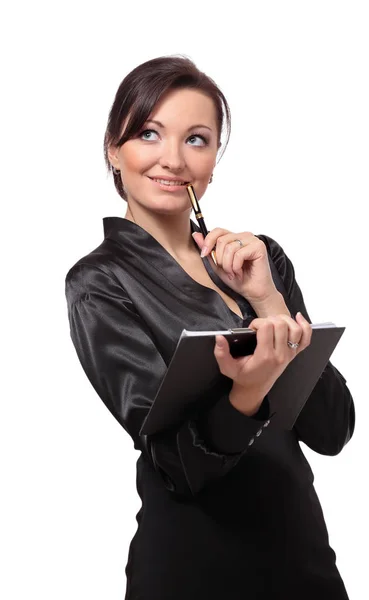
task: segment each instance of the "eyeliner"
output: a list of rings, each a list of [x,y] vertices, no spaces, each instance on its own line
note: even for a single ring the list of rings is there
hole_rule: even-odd
[[[193,186],[190,184],[186,186],[186,187],[196,218],[202,234],[205,238],[208,233],[208,231],[201,211],[199,205]],[[211,254],[214,264],[217,266],[215,250],[211,250]]]

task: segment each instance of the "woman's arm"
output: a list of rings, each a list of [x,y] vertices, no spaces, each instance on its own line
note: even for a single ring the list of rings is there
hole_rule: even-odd
[[[355,424],[355,413],[353,399],[342,374],[329,362],[295,423],[295,430],[299,439],[305,443],[316,452],[327,455],[337,455],[352,436]],[[282,280],[287,294],[286,302],[293,317],[299,310],[310,323],[312,323],[306,309],[301,291],[296,281],[293,264],[276,241],[266,236],[258,236],[267,244],[270,256]]]
[[[99,267],[78,263],[69,272],[66,278],[66,293],[71,336],[81,364],[92,385],[109,410],[132,437],[136,449],[142,450],[160,474],[167,489],[177,494],[190,496],[199,492],[209,481],[223,476],[233,468],[247,450],[249,443],[257,442],[256,433],[269,423],[269,410],[266,398],[257,413],[251,417],[244,415],[233,407],[228,399],[233,381],[227,380],[223,389],[215,389],[204,399],[204,405],[210,410],[202,410],[199,418],[185,421],[178,427],[153,436],[144,436],[139,433],[157,392],[167,367],[152,338],[148,328],[139,315],[125,291],[113,275]],[[201,437],[204,432],[206,441]]]

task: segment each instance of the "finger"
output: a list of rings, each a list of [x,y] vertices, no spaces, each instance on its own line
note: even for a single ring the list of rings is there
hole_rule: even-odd
[[[232,269],[235,274],[242,276],[244,263],[248,261],[254,261],[264,256],[266,252],[265,244],[260,240],[254,236],[252,241],[244,243],[244,247],[238,247],[233,255],[233,260]]]
[[[223,235],[230,232],[228,230],[221,228],[215,228],[208,233],[204,240],[204,249],[203,256],[205,256],[209,254],[216,244],[217,243],[217,239],[222,235]],[[218,262],[218,255],[217,258],[217,264]]]
[[[274,327],[272,322],[263,318],[256,318],[250,323],[249,328],[256,330],[257,339],[257,343],[256,348],[254,354],[255,358],[267,359],[272,357],[274,353]]]
[[[312,333],[312,329],[311,325],[303,316],[300,311],[296,315],[296,320],[302,329],[302,336],[300,341],[300,345],[298,351],[300,352],[310,345]]]
[[[278,315],[280,319],[284,320],[288,327],[288,341],[293,343],[297,343],[300,345],[303,333],[302,327],[292,318],[286,315],[282,314],[283,315]],[[290,349],[293,350],[295,349]]]
[[[229,346],[228,342],[224,336],[218,335],[216,337],[216,343],[214,349],[214,354],[218,364],[221,373],[228,377],[232,379],[236,378],[241,368],[241,362],[243,366],[251,357],[249,356],[237,358],[233,358],[230,353]]]
[[[205,239],[204,244],[207,248],[209,252],[215,245],[217,262],[222,267],[223,254],[226,244],[232,242],[238,238],[245,244],[251,240],[258,239],[250,232],[235,233],[225,229],[220,228],[216,228],[209,232]],[[259,240],[262,245],[264,243]]]
[[[277,358],[278,361],[283,362],[285,361],[289,354],[288,349],[289,351],[288,343],[289,329],[288,325],[285,320],[281,319],[279,316],[269,317],[274,326],[274,347]]]
[[[192,235],[193,238],[196,244],[200,250],[201,250],[204,245],[204,237],[202,233],[198,232],[194,232]]]
[[[231,232],[227,232],[226,234],[219,236],[216,242],[216,253],[218,264],[228,273],[234,274],[232,264],[233,266],[233,256],[236,251],[240,250],[240,244],[235,240],[240,239],[243,245],[243,246],[247,245],[256,238],[252,233],[248,232],[237,233]]]
[[[219,236],[216,241],[215,249],[218,267],[219,265],[225,271],[223,264],[224,264],[225,252],[227,245],[235,238],[232,236],[236,235],[229,232]],[[229,274],[233,273],[229,270]]]
[[[236,274],[233,269],[234,259],[235,254],[240,248],[239,242],[233,240],[225,244],[223,248],[223,253],[221,256],[221,266],[224,271],[233,279]],[[217,246],[217,256],[221,253],[221,249],[218,250],[218,244]]]

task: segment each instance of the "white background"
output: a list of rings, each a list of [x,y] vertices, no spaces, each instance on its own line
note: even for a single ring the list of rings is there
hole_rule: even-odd
[[[36,598],[40,600],[117,600],[124,597],[126,559],[140,504],[135,489],[135,454],[131,440],[102,404],[82,371],[70,340],[64,293],[64,277],[71,265],[102,242],[102,216],[123,216],[126,208],[105,171],[102,148],[108,113],[117,88],[124,76],[141,62],[162,55],[184,53],[221,86],[232,109],[233,131],[229,147],[214,173],[214,181],[201,201],[209,229],[221,225],[231,230],[264,233],[278,240],[293,261],[310,316],[316,322],[329,320],[348,327],[332,360],[344,375],[356,402],[357,423],[354,438],[338,457],[322,457],[304,448],[313,469],[337,561],[351,600],[366,600],[369,596],[366,568],[368,529],[367,455],[368,297],[366,246],[368,189],[368,29],[367,2],[322,0],[204,4],[197,2],[72,2],[16,2],[3,13],[1,37],[2,75],[1,113],[2,159],[1,189],[3,360],[0,431],[1,457],[1,597],[5,600]]]

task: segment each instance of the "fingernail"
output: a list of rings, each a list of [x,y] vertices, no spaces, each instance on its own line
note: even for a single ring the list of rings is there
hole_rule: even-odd
[[[223,340],[220,338],[216,338],[216,346],[220,348],[223,346]]]
[[[229,273],[228,278],[232,281],[234,279],[234,275],[230,274]]]
[[[201,257],[204,257],[206,254],[208,250],[208,247],[207,246],[203,246],[201,252]]]

